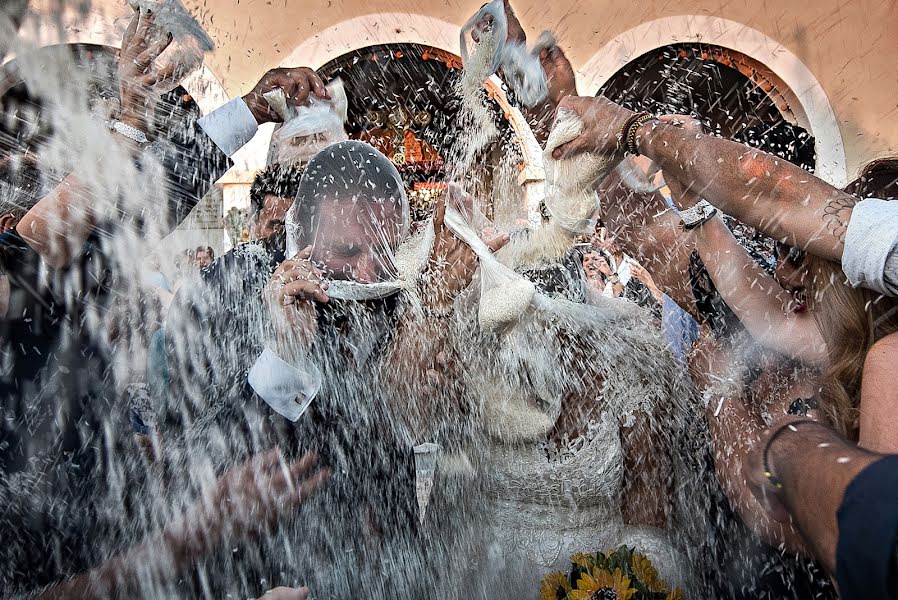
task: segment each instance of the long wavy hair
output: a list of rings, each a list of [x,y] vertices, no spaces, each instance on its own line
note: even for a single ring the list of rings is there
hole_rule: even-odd
[[[824,417],[832,426],[851,439],[857,440],[862,376],[867,353],[877,341],[898,330],[898,299],[884,296],[867,288],[852,288],[838,265],[819,258],[808,256],[807,262],[810,278],[808,297],[817,323],[828,349],[828,364],[825,370],[819,397],[819,407]],[[898,159],[887,158],[875,161],[865,166],[859,178],[846,186],[845,191],[859,198],[873,197],[888,200],[898,200]]]

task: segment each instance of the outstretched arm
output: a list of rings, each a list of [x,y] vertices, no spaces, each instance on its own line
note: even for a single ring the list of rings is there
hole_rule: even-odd
[[[783,159],[739,143],[690,131],[653,120],[639,128],[636,139],[639,152],[657,163],[669,176],[680,180],[719,209],[745,223],[756,227],[775,239],[785,239],[787,243],[829,260],[838,261],[842,258],[847,226],[857,199],[839,190]],[[617,137],[632,112],[604,98],[569,97],[561,101],[560,108],[575,111],[585,122],[584,134],[556,151],[558,159],[586,150],[609,154],[619,151]]]
[[[92,570],[44,590],[38,597],[42,600],[77,598],[88,600],[139,595],[146,577],[165,579],[175,577],[230,536],[252,537],[275,526],[282,516],[299,509],[303,501],[321,485],[328,476],[327,468],[311,473],[316,457],[309,453],[293,463],[285,464],[278,451],[274,450],[236,467],[222,476],[210,497],[200,501],[176,524]]]
[[[696,247],[708,272],[720,294],[757,343],[806,363],[819,364],[826,360],[826,345],[812,314],[795,312],[796,304],[789,293],[757,264],[737,241],[721,218],[717,216],[694,229]],[[674,202],[681,211],[699,204],[700,198],[694,187],[683,183],[666,173]],[[685,132],[701,133],[702,125],[690,117],[672,117],[662,117],[662,120],[682,127]]]
[[[731,352],[721,343],[706,336],[697,346],[689,361],[689,367],[695,386],[709,396],[705,413],[711,439],[711,446],[716,473],[722,488],[733,508],[747,526],[769,544],[776,546],[782,544],[791,552],[808,553],[805,543],[797,529],[789,522],[779,522],[772,518],[754,495],[745,478],[744,467],[752,450],[758,446],[766,426],[756,415],[749,404],[752,400],[735,393],[714,393],[715,388],[724,382],[723,389],[729,388],[727,368],[732,364]],[[783,392],[783,401],[791,395],[791,389]],[[781,400],[774,397],[774,402]]]

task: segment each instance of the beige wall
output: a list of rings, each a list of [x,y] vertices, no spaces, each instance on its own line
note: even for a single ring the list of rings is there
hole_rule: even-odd
[[[602,0],[548,3],[542,0],[517,0],[513,5],[532,39],[543,29],[553,29],[575,66],[582,69],[604,45],[643,23],[666,17],[692,15],[721,17],[757,30],[795,56],[812,73],[831,105],[845,148],[847,173],[851,177],[860,165],[876,157],[898,153],[898,68],[894,65],[898,47],[898,4],[893,0],[792,0],[694,1],[643,0],[639,2]],[[206,63],[230,96],[244,92],[268,68],[280,65],[298,46],[320,56],[335,49],[315,46],[323,31],[363,15],[371,15],[363,27],[352,32],[348,43],[359,48],[384,39],[425,40],[448,49],[455,49],[457,41],[451,33],[482,5],[482,0],[465,0],[461,2],[394,0],[234,0],[184,0],[198,14],[219,47]],[[106,21],[128,14],[118,0],[94,0],[93,13],[103,13]],[[408,20],[391,14],[408,14],[430,16],[443,30],[409,26]],[[683,42],[696,39],[687,19],[680,19],[673,36],[682,35]],[[65,34],[70,37],[110,34],[73,27]],[[54,0],[36,0],[50,6]],[[715,44],[715,39],[703,38],[704,42]]]

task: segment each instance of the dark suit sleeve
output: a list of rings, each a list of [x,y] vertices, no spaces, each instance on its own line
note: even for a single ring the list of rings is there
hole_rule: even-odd
[[[165,190],[167,201],[167,230],[171,230],[184,220],[211,187],[230,167],[232,163],[228,158],[204,132],[197,122],[200,116],[197,110],[187,111],[176,103],[162,102],[156,112],[156,140],[152,145],[153,154],[161,161],[165,175]]]

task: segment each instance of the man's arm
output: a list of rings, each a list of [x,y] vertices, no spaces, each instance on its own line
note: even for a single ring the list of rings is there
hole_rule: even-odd
[[[836,552],[840,534],[837,515],[848,487],[858,474],[883,456],[859,448],[822,424],[804,419],[791,419],[786,423],[766,431],[746,462],[745,476],[755,495],[775,520],[790,521],[796,525],[815,556],[832,575],[836,573]],[[765,449],[767,462],[764,466]],[[882,500],[893,502],[894,498]]]
[[[639,152],[657,163],[668,175],[685,183],[688,187],[726,213],[763,231],[774,239],[784,239],[791,245],[803,248],[826,259],[837,261],[841,259],[849,220],[857,199],[837,189],[783,159],[736,142],[694,132],[653,120],[639,128],[636,139]],[[556,159],[587,151],[609,154],[620,152],[617,136],[633,113],[604,98],[569,97],[561,101],[559,109],[572,110],[584,120],[585,130],[581,136],[556,150]]]
[[[326,480],[329,474],[327,468],[311,472],[317,457],[307,454],[291,463],[285,463],[278,450],[274,450],[249,460],[226,473],[220,478],[210,496],[199,501],[176,523],[142,543],[109,560],[93,570],[46,589],[37,596],[41,600],[59,600],[73,598],[88,600],[139,595],[147,577],[155,579],[175,579],[200,558],[227,539],[245,539],[265,532],[276,525],[282,516],[298,510],[304,500]]]

